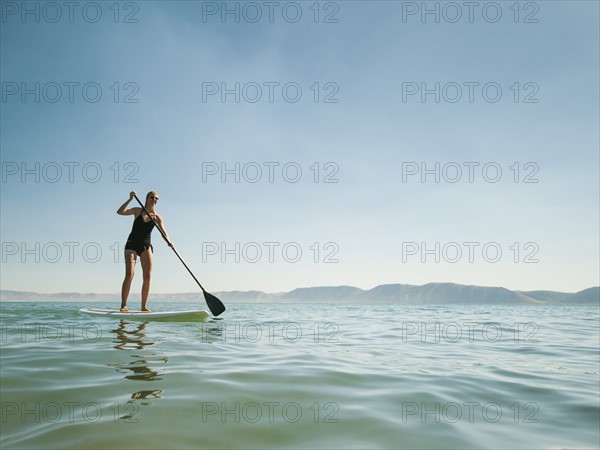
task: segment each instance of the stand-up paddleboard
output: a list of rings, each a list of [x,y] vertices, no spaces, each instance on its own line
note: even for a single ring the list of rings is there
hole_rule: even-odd
[[[118,310],[94,309],[82,308],[79,312],[82,314],[122,319],[143,320],[201,320],[206,319],[209,315],[208,311],[200,310],[174,311],[168,311],[146,312],[136,311],[122,312]]]

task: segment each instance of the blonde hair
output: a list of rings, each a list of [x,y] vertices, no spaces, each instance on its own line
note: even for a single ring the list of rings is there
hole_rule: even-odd
[[[146,196],[145,202],[145,206],[147,205],[148,199],[150,195],[155,194],[153,195],[158,196],[158,193],[155,191],[149,191]]]

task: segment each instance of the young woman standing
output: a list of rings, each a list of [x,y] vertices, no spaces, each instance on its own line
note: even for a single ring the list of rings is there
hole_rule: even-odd
[[[134,215],[135,217],[132,228],[125,247],[125,277],[122,285],[121,296],[121,312],[129,311],[126,305],[134,272],[137,257],[139,256],[142,267],[143,275],[143,279],[141,301],[141,310],[145,312],[151,312],[146,306],[149,292],[152,267],[153,248],[151,242],[151,233],[154,227],[154,221],[158,225],[166,237],[167,243],[169,247],[173,246],[164,227],[162,217],[156,213],[155,208],[158,201],[158,195],[155,191],[151,191],[147,194],[145,202],[145,208],[148,214],[140,207],[126,208],[135,196],[136,192],[132,191],[128,200],[117,210],[117,214],[122,215]]]

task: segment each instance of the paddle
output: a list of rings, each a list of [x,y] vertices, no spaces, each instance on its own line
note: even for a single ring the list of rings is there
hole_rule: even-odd
[[[197,279],[184,261],[173,246],[171,248],[196,282],[203,292],[205,300],[211,312],[214,316],[218,316],[224,312],[226,308],[222,302],[216,297],[205,290]],[[169,242],[165,235],[161,229],[156,223],[152,216],[148,212],[145,207],[140,201],[135,194],[135,198],[144,211],[152,221],[161,234],[165,241]]]

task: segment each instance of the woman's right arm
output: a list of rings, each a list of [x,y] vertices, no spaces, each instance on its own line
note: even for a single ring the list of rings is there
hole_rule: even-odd
[[[134,208],[126,209],[128,205],[134,197],[136,194],[135,190],[130,193],[130,198],[124,203],[123,203],[117,211],[117,214],[122,215],[133,215],[138,213],[142,209],[138,208]]]

